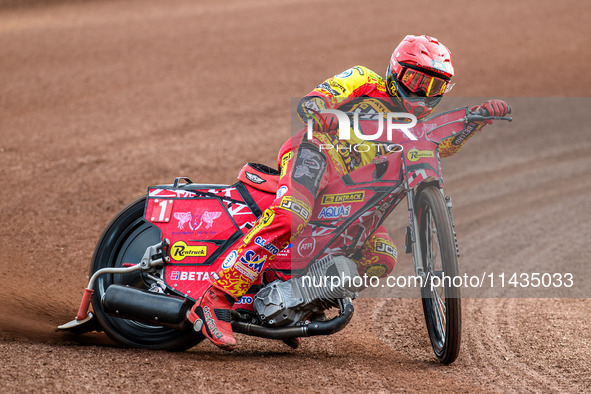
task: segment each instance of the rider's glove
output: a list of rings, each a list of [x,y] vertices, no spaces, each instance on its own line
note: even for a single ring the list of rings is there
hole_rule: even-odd
[[[314,131],[323,131],[336,130],[338,127],[338,118],[332,114],[320,114],[319,111],[326,108],[326,104],[322,98],[315,96],[306,96],[300,102],[297,111],[302,121],[307,125],[308,120],[312,120],[313,128]]]
[[[498,99],[491,99],[481,104],[480,108],[486,109],[488,112],[488,116],[497,117],[502,117],[507,115],[509,107],[507,103],[502,100]]]
[[[313,131],[323,131],[327,132],[330,131],[337,130],[339,125],[338,118],[333,114],[324,113],[326,114],[318,114],[314,121],[313,126]]]

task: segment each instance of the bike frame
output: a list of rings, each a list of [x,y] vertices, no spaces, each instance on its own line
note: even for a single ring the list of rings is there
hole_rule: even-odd
[[[340,220],[321,220],[319,213],[322,203],[315,207],[311,221],[291,247],[299,252],[304,239],[312,239],[315,246],[311,253],[300,254],[300,258],[284,258],[289,264],[288,268],[279,266],[272,269],[287,271],[289,277],[304,269],[307,264],[333,252],[336,244],[346,256],[354,253],[406,196],[408,205],[407,251],[412,253],[414,269],[418,275],[425,276],[421,248],[416,236],[418,227],[415,209],[415,197],[422,187],[432,184],[443,190],[443,182],[438,146],[445,139],[462,137],[468,122],[468,108],[460,108],[420,121],[410,130],[417,140],[406,138],[397,144],[390,144],[398,148],[374,162],[346,175],[323,191],[323,195],[344,195],[352,193],[365,193],[369,197],[350,205],[354,214]],[[132,262],[126,263],[123,268],[112,268],[103,273],[125,273],[137,264],[142,270],[152,272],[160,270],[157,284],[161,289],[194,300],[207,286],[207,278],[230,261],[232,253],[231,246],[247,232],[275,198],[274,194],[258,190],[241,182],[229,186],[193,184],[188,178],[179,177],[173,184],[149,188],[145,211],[145,220],[160,228],[163,242],[150,248],[162,251],[153,258],[144,256],[142,263]],[[245,296],[234,305],[235,309],[252,310],[253,297],[262,285],[260,278]],[[92,282],[86,290],[76,320],[81,321],[88,318],[88,310],[92,288]],[[281,261],[281,253],[289,253],[280,251],[277,261]],[[97,272],[92,281],[104,272]],[[447,199],[449,208],[451,213],[451,200]]]
[[[292,243],[290,248],[279,253],[278,257],[271,265],[271,270],[284,273],[287,278],[298,274],[311,262],[339,250],[343,255],[353,255],[403,199],[407,197],[409,222],[407,247],[412,252],[414,269],[418,275],[425,276],[420,246],[416,238],[418,226],[414,203],[416,192],[429,183],[443,189],[440,159],[437,149],[440,141],[462,132],[465,127],[467,107],[440,114],[427,120],[421,121],[411,130],[417,140],[405,139],[397,144],[389,143],[390,151],[370,165],[351,172],[327,187],[320,195],[308,225]],[[275,198],[274,194],[259,191],[240,182],[229,186],[189,184],[180,184],[184,178],[178,178],[173,185],[149,188],[145,219],[161,229],[164,238],[169,239],[171,246],[170,255],[173,260],[164,264],[163,278],[171,292],[191,298],[202,291],[211,273],[223,268],[225,261],[231,261],[232,245],[256,220]],[[350,196],[356,193],[365,195],[363,201],[347,203],[353,213],[345,218],[320,218],[325,196]],[[216,216],[215,225],[217,229],[227,229],[216,234],[197,234],[199,229],[204,229],[203,217],[198,224],[194,218],[200,215]],[[262,286],[259,280],[234,308],[251,309],[253,296]],[[305,253],[301,253],[302,244],[314,244]],[[178,260],[178,247],[184,248],[182,253],[190,253]]]

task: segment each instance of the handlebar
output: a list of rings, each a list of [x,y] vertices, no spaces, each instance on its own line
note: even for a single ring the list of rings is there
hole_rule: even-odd
[[[503,117],[489,116],[488,111],[484,108],[480,107],[477,111],[473,112],[469,112],[466,117],[467,122],[479,121],[490,120],[506,120],[512,123],[512,117]],[[512,107],[508,106],[507,114],[511,114],[511,108]]]

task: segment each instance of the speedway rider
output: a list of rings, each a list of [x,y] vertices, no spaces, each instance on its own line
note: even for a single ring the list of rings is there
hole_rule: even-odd
[[[209,279],[210,285],[196,303],[188,316],[192,324],[199,319],[203,322],[202,333],[223,350],[232,350],[237,346],[232,332],[230,311],[235,301],[239,300],[266,269],[279,251],[303,230],[310,218],[317,196],[332,180],[337,179],[360,167],[371,163],[377,154],[376,150],[361,153],[352,151],[331,149],[326,152],[317,149],[322,144],[354,144],[363,140],[339,141],[334,132],[338,126],[338,119],[333,115],[320,115],[320,109],[351,109],[346,105],[355,98],[368,97],[387,103],[391,112],[408,112],[420,119],[431,113],[451,86],[450,81],[454,74],[450,51],[434,37],[409,35],[402,40],[391,56],[385,80],[376,73],[363,66],[356,66],[325,81],[301,100],[298,107],[298,114],[305,123],[311,118],[315,124],[313,138],[308,140],[305,129],[286,142],[280,150],[278,161],[281,172],[277,198],[247,233],[232,246],[239,252],[236,261],[230,268],[220,270]],[[365,242],[359,254],[354,258],[361,275],[384,277],[390,273],[396,262],[396,248],[385,227],[381,225]],[[438,148],[441,158],[457,153],[470,137],[491,121],[474,123],[471,127],[472,133],[460,141],[444,141]],[[481,105],[492,116],[506,116],[508,106],[504,101],[492,99]],[[298,204],[308,215],[294,214],[280,203],[286,198]],[[390,245],[389,254],[375,251],[376,241]],[[276,247],[262,247],[261,242],[255,243],[255,236],[261,240]]]

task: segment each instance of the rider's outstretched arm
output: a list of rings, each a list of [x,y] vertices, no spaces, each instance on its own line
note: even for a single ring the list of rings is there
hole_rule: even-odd
[[[492,120],[485,120],[481,121],[476,121],[468,123],[463,131],[442,141],[438,148],[441,157],[447,157],[459,152],[466,142],[469,139],[477,133],[481,131],[484,126],[492,124]],[[475,106],[470,109],[473,112],[477,112],[482,109],[486,110],[488,116],[501,117],[505,116],[509,111],[509,107],[507,103],[502,100],[496,99],[490,99],[479,106]]]

